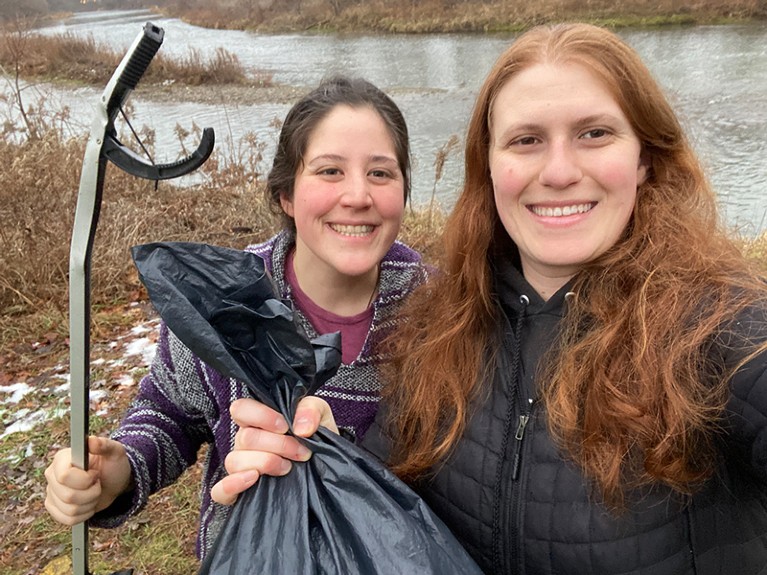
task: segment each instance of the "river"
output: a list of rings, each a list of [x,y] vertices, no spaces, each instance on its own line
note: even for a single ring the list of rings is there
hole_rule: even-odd
[[[169,56],[185,56],[194,48],[205,58],[221,47],[237,55],[246,69],[269,71],[275,82],[310,88],[329,73],[340,72],[366,77],[388,92],[402,109],[408,121],[413,149],[413,201],[418,205],[428,202],[434,191],[441,206],[450,209],[462,179],[462,154],[460,146],[448,156],[442,179],[435,183],[434,162],[437,153],[454,134],[462,141],[466,124],[477,89],[496,58],[514,36],[453,34],[403,35],[257,34],[243,31],[213,30],[192,26],[174,18],[162,18],[140,10],[82,13],[41,31],[47,34],[69,33],[93,38],[123,52],[149,20],[166,30],[161,52]],[[709,173],[728,224],[751,236],[767,229],[767,23],[756,24],[655,29],[632,29],[620,31],[621,36],[641,54],[676,108]],[[235,146],[247,131],[255,132],[267,146],[265,155],[269,160],[276,136],[273,120],[284,118],[288,104],[239,105],[224,101],[215,105],[182,102],[171,104],[145,101],[133,97],[134,123],[150,125],[155,130],[158,150],[179,151],[174,126],[213,126],[221,146]],[[59,96],[89,126],[91,107],[102,90],[80,89]]]

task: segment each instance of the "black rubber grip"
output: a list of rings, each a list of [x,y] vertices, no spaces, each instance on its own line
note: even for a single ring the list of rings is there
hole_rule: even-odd
[[[143,75],[162,44],[164,33],[163,29],[149,22],[147,22],[143,29],[143,35],[139,41],[124,69],[118,81],[130,90],[134,89]]]

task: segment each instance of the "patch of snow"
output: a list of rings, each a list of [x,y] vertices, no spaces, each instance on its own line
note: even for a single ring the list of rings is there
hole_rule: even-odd
[[[54,388],[55,393],[68,393],[70,388],[69,379],[67,376],[67,381],[66,383],[61,385]]]
[[[132,334],[136,335],[137,336],[154,330],[154,329],[147,324],[141,324],[134,327],[130,330]]]
[[[116,383],[120,386],[130,387],[135,385],[135,379],[131,375],[127,374],[122,374],[118,379]]]
[[[23,453],[17,452],[8,456],[6,459],[6,461],[12,464],[18,464],[23,460],[30,457],[34,454],[33,446],[31,442],[29,442],[26,447]]]
[[[15,383],[8,386],[0,386],[0,394],[4,393],[9,395],[8,399],[3,399],[0,403],[5,404],[14,404],[18,403],[29,393],[33,391],[31,387],[25,383]]]
[[[32,429],[38,424],[48,420],[49,416],[49,410],[40,410],[32,411],[28,409],[21,409],[15,414],[17,418],[14,422],[7,426],[0,436],[0,438],[4,437],[13,433],[30,431]]]
[[[27,408],[16,409],[0,408],[1,423],[8,423],[0,434],[0,438],[14,433],[27,432],[39,425],[56,418],[61,418],[69,412],[67,405],[59,405],[47,410],[41,409],[33,411]],[[133,340],[130,335],[120,339],[128,340],[123,357],[140,356],[144,368],[149,366],[156,352],[157,345],[148,337],[134,337],[154,330],[159,320],[153,320],[131,330]],[[0,386],[0,405],[16,405],[28,394],[36,390],[25,383],[15,383],[8,386]],[[65,382],[53,387],[53,392],[62,396],[69,396],[71,381],[70,373],[50,373],[50,380],[61,380]],[[126,363],[125,359],[109,360],[98,358],[90,362],[94,367],[106,364],[108,368],[121,366]],[[107,391],[100,389],[89,389],[89,402],[97,404],[107,396]],[[136,380],[132,375],[123,373],[115,380],[119,386],[136,386]],[[104,401],[102,407],[96,414],[105,415],[109,408]],[[110,349],[115,349],[122,344],[115,341],[109,343]],[[57,364],[55,371],[63,371],[66,367]],[[64,404],[64,397],[59,401]],[[22,457],[18,454],[13,457]],[[135,360],[131,362],[135,365]]]
[[[141,355],[142,361],[147,365],[151,363],[156,351],[157,345],[148,338],[139,338],[130,342],[126,347],[125,356]]]

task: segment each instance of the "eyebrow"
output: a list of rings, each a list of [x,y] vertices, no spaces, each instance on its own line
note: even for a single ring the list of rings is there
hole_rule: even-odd
[[[318,162],[324,161],[339,162],[347,161],[347,158],[343,156],[335,154],[322,154],[317,156],[316,156],[306,163],[308,165],[312,165]],[[383,163],[399,165],[399,162],[393,157],[385,155],[373,155],[368,158],[369,161],[375,163]]]
[[[611,113],[602,113],[598,114],[590,115],[580,119],[576,122],[576,126],[583,126],[591,124],[608,123],[618,121],[622,123],[625,121]]]

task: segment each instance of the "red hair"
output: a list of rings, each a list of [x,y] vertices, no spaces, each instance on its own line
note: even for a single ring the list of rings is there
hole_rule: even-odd
[[[639,187],[634,214],[622,238],[611,250],[585,267],[576,277],[576,297],[567,314],[562,339],[548,358],[544,381],[551,382],[542,391],[550,428],[557,442],[598,486],[607,502],[620,507],[626,486],[659,481],[687,494],[712,474],[716,464],[715,429],[727,397],[727,374],[709,372],[705,351],[724,325],[743,308],[765,298],[764,286],[720,225],[713,191],[665,95],[637,54],[612,32],[591,25],[571,24],[535,28],[521,36],[500,56],[479,91],[466,137],[464,188],[445,226],[443,274],[412,296],[406,309],[407,323],[390,343],[394,349],[393,382],[386,391],[395,443],[392,461],[395,471],[406,479],[415,478],[445,458],[464,432],[470,401],[480,393],[493,362],[495,317],[500,312],[492,291],[491,257],[495,251],[511,242],[496,213],[489,168],[491,110],[497,93],[515,74],[537,63],[581,63],[593,72],[614,96],[642,144],[642,154],[649,167],[647,180]]]

